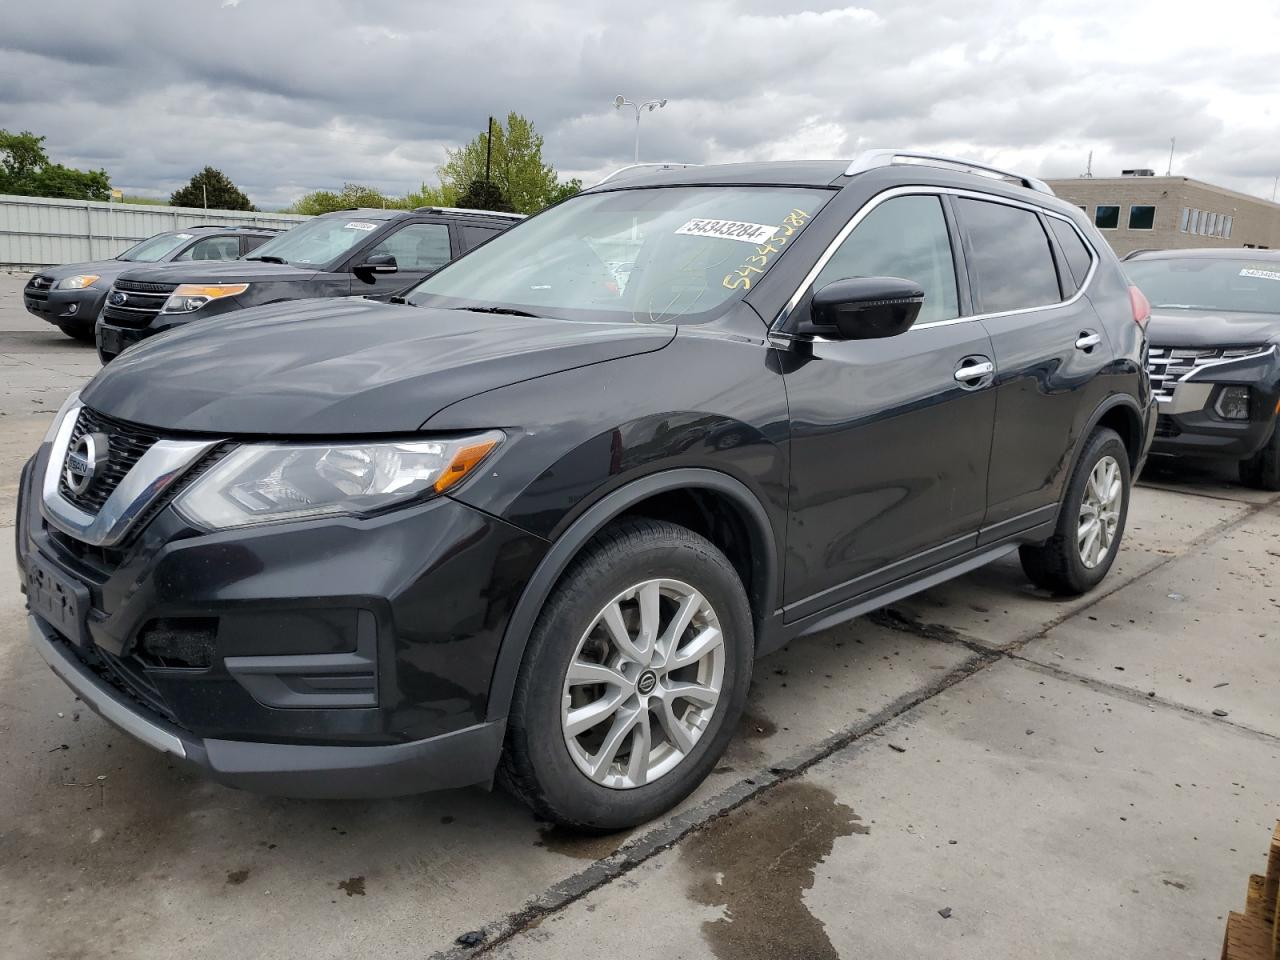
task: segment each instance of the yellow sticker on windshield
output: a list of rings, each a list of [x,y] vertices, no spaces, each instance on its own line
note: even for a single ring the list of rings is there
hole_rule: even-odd
[[[801,228],[810,216],[806,211],[797,208],[792,210],[777,229],[776,233],[757,246],[755,254],[747,258],[741,267],[724,276],[722,284],[725,288],[750,290],[753,276],[762,274],[774,255],[780,252],[793,235]]]

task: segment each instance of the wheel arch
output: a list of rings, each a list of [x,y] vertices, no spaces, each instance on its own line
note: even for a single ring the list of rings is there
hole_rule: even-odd
[[[730,556],[746,587],[757,629],[777,605],[778,557],[774,532],[764,505],[745,483],[721,471],[703,468],[679,468],[643,476],[609,493],[583,512],[554,542],[525,587],[509,619],[490,682],[486,720],[501,720],[507,715],[527,642],[545,602],[576,555],[603,527],[625,515],[669,517],[672,503],[681,499],[730,507],[735,522],[747,539],[745,555]]]

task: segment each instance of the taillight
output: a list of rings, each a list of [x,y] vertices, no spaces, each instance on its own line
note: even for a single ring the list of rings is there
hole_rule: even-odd
[[[1142,328],[1145,329],[1150,318],[1151,308],[1148,300],[1138,287],[1134,285],[1129,285],[1129,294],[1134,321]]]

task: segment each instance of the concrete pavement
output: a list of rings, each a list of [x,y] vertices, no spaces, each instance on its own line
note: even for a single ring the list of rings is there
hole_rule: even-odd
[[[630,834],[599,838],[565,837],[504,796],[472,789],[390,802],[308,803],[251,796],[189,777],[84,711],[26,643],[12,549],[0,549],[0,957],[361,957],[626,955],[640,957],[1126,956],[1216,956],[1226,910],[1239,907],[1280,808],[1280,668],[1274,580],[1280,548],[1277,498],[1239,489],[1222,470],[1161,471],[1134,498],[1125,550],[1103,588],[1080,601],[1055,601],[1028,586],[1015,561],[999,563],[882,612],[804,640],[757,664],[750,712],[717,772],[679,811]],[[18,367],[30,383],[0,385],[0,522],[9,541],[15,473],[66,392],[97,368],[91,349],[26,316],[16,295],[22,280],[0,274],[0,376]],[[476,929],[486,936],[478,950],[454,945],[454,937]]]

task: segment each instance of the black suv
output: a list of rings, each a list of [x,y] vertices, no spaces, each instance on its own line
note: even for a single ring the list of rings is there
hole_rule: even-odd
[[[276,304],[138,345],[69,400],[22,479],[17,539],[35,646],[79,696],[114,724],[230,785],[302,796],[392,795],[501,779],[545,817],[592,830],[634,825],[674,805],[708,774],[732,735],[745,702],[755,656],[1018,550],[1033,583],[1069,595],[1096,586],[1114,561],[1156,416],[1144,360],[1146,306],[1087,219],[1041,184],[938,158],[878,150],[854,161],[750,164],[627,172],[537,215],[424,280],[398,304],[355,298]]]
[[[98,354],[105,364],[130,345],[155,334],[201,319],[249,307],[299,299],[364,295],[388,298],[523,218],[517,214],[425,207],[414,210],[351,209],[314,217],[235,263],[199,266],[189,264],[131,270],[121,275],[112,287],[97,327]]]
[[[92,342],[96,320],[102,309],[113,281],[124,272],[140,264],[237,259],[279,234],[279,229],[250,226],[201,225],[158,234],[136,244],[112,259],[45,268],[32,276],[24,290],[24,304],[30,313],[55,325],[65,334],[75,339]]]
[[[1123,268],[1152,304],[1149,368],[1160,411],[1152,453],[1209,457],[1238,461],[1241,480],[1250,486],[1280,491],[1280,430],[1276,429],[1280,405],[1280,251],[1241,249],[1150,250],[1127,257]]]

